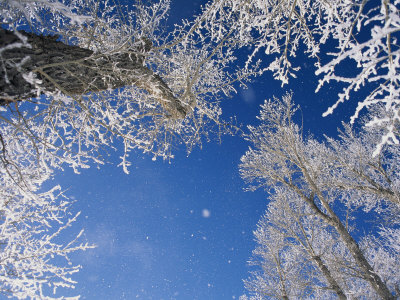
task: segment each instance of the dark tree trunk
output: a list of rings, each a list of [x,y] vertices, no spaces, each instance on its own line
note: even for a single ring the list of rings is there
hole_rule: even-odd
[[[346,300],[347,298],[336,280],[332,275],[332,274],[322,260],[320,256],[314,255],[313,254],[312,258],[322,272],[329,284],[331,289],[335,292],[340,300]]]
[[[20,31],[16,32],[0,29],[0,59],[2,65],[0,69],[0,105],[4,105],[10,102],[20,101],[35,97],[42,93],[58,91],[70,96],[83,94],[134,85],[145,90],[158,100],[171,118],[185,118],[186,110],[161,78],[144,65],[144,54],[150,50],[151,43],[143,41],[142,46],[128,51],[115,53],[110,55],[96,54],[91,50],[65,44],[53,36],[44,36]],[[31,80],[35,78],[41,81],[35,83]]]

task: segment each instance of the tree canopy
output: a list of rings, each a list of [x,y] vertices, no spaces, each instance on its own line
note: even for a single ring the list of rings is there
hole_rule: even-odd
[[[248,140],[252,145],[241,160],[241,176],[252,184],[251,189],[264,187],[271,195],[267,211],[259,223],[255,235],[258,246],[254,252],[254,264],[261,266],[245,284],[252,295],[250,299],[284,298],[331,298],[362,297],[388,299],[397,299],[400,280],[398,276],[399,239],[398,214],[400,207],[400,196],[398,164],[399,158],[399,148],[394,146],[376,156],[372,155],[375,143],[380,137],[380,132],[373,129],[357,133],[347,124],[337,140],[328,138],[323,143],[310,136],[304,136],[302,129],[294,120],[295,108],[291,94],[286,94],[282,100],[265,101],[259,117],[260,125],[249,128]],[[362,219],[368,219],[372,224],[369,228],[363,224]]]
[[[133,163],[130,156],[133,150],[145,153],[156,159],[172,160],[175,150],[183,145],[188,153],[207,140],[244,131],[232,119],[224,120],[220,103],[255,78],[269,72],[285,86],[301,69],[295,58],[300,56],[312,63],[315,74],[316,92],[333,86],[337,91],[336,100],[323,115],[334,114],[347,100],[358,99],[356,108],[338,137],[322,141],[304,135],[301,128],[292,118],[296,110],[290,95],[264,103],[260,116],[261,126],[249,127],[245,139],[254,146],[242,157],[241,175],[258,187],[266,187],[272,195],[268,209],[255,234],[259,245],[254,254],[263,258],[258,263],[270,273],[257,272],[245,284],[255,297],[337,297],[343,299],[352,295],[389,299],[398,296],[397,256],[400,247],[397,215],[400,203],[398,171],[400,91],[400,49],[398,45],[400,19],[399,0],[317,0],[213,0],[206,3],[199,14],[170,28],[164,26],[170,7],[170,0],[119,3],[113,0],[7,0],[0,3],[0,116],[1,220],[3,252],[1,274],[5,294],[20,298],[51,297],[43,287],[73,287],[74,282],[69,276],[78,270],[77,266],[55,266],[50,261],[53,256],[68,257],[68,253],[93,247],[79,240],[81,233],[66,243],[53,242],[78,217],[69,213],[70,200],[58,185],[45,189],[43,184],[53,178],[55,172],[70,166],[76,172],[105,162],[107,152],[121,145],[120,165],[126,174]],[[378,231],[359,237],[354,230],[358,225],[356,212],[377,214]]]

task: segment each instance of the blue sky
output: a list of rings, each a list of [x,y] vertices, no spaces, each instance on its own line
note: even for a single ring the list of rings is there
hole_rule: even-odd
[[[93,168],[77,176],[68,171],[59,178],[64,187],[69,186],[69,194],[78,196],[74,208],[83,212],[78,225],[85,227],[87,239],[97,244],[97,248],[77,255],[74,261],[80,261],[84,268],[76,278],[79,282],[76,291],[80,293],[83,299],[131,299],[137,297],[141,299],[230,299],[234,296],[238,297],[243,291],[241,280],[247,275],[246,262],[254,245],[252,241],[252,231],[265,206],[263,193],[246,193],[242,191],[244,185],[238,175],[237,165],[241,154],[246,148],[245,143],[239,143],[237,138],[226,138],[222,145],[208,143],[202,151],[197,150],[188,157],[180,155],[170,164],[161,161],[153,162],[147,157],[139,156],[130,175],[126,175],[112,164],[97,170]]]
[[[138,153],[131,153],[137,156],[133,161],[130,175],[124,174],[121,168],[115,167],[119,162],[119,152],[110,152],[109,163],[99,169],[93,167],[76,176],[70,168],[58,173],[55,179],[76,201],[73,207],[75,211],[81,211],[81,215],[73,230],[85,229],[85,239],[97,245],[96,249],[73,254],[74,263],[81,264],[83,268],[74,278],[78,281],[76,289],[67,293],[71,295],[81,294],[81,299],[238,299],[244,292],[242,280],[247,278],[249,269],[246,263],[255,245],[252,233],[267,204],[266,194],[261,191],[247,192],[243,190],[246,186],[239,176],[237,164],[249,145],[238,136],[225,136],[221,143],[213,142],[204,144],[202,149],[197,148],[188,156],[183,148],[175,153],[176,158],[170,162],[158,160],[154,162],[151,157]],[[254,81],[247,90],[239,90],[238,95],[222,104],[226,118],[236,113],[239,123],[255,125],[260,103],[274,95],[279,97],[289,90],[293,90],[295,102],[301,105],[304,129],[320,137],[323,133],[334,134],[346,110],[353,111],[353,107],[347,104],[339,108],[335,117],[322,118],[322,113],[335,99],[329,98],[330,90],[324,90],[317,95],[313,94],[316,84],[311,64],[300,56],[295,62],[304,68],[296,79],[282,89],[279,82],[273,80],[270,73]],[[171,23],[176,22],[183,17],[190,17],[205,1],[172,0]]]

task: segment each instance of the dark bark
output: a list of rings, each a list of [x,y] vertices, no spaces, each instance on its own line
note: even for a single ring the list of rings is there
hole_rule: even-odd
[[[158,100],[171,118],[185,118],[186,110],[167,85],[158,75],[144,65],[145,53],[149,51],[152,44],[143,39],[141,47],[122,52],[118,52],[108,55],[94,53],[90,50],[70,45],[57,41],[57,37],[38,35],[19,31],[27,40],[25,45],[15,32],[0,29],[0,48],[11,47],[0,52],[0,57],[2,65],[0,71],[0,106],[10,102],[25,100],[37,96],[38,90],[42,93],[58,91],[70,96],[83,94],[134,85],[145,90]],[[41,83],[35,86],[26,80],[26,75],[32,72]],[[19,47],[14,46],[19,43]]]
[[[340,300],[346,300],[347,298],[344,293],[343,291],[329,270],[323,262],[320,256],[314,255],[316,256],[312,256],[313,259],[325,277],[329,284],[331,289],[335,292]]]

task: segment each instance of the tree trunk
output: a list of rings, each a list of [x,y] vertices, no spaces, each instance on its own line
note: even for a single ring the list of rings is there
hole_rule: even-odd
[[[335,216],[336,225],[335,227],[342,238],[344,242],[350,251],[353,257],[362,271],[364,279],[369,282],[378,295],[383,299],[388,300],[398,298],[391,294],[390,290],[380,277],[374,270],[367,260],[356,242],[347,230],[345,226],[341,222],[337,216]]]
[[[297,192],[310,206],[313,211],[320,217],[336,229],[344,243],[347,247],[351,254],[363,273],[363,277],[372,287],[381,298],[386,300],[397,299],[391,293],[388,287],[374,270],[362,252],[357,243],[348,231],[339,218],[330,206],[328,201],[324,197],[322,192],[312,178],[312,172],[309,171],[296,149],[293,149],[294,152],[298,161],[298,166],[301,170],[305,179],[308,184],[312,194],[309,198],[301,192]],[[327,212],[327,215],[319,209],[314,198],[316,195]],[[296,192],[297,187],[295,187]]]
[[[144,65],[144,55],[151,49],[151,43],[144,41],[140,47],[107,55],[103,54],[95,54],[91,50],[65,44],[59,41],[53,36],[45,36],[22,32],[14,32],[0,28],[0,58],[1,62],[0,75],[0,106],[12,102],[25,100],[42,94],[58,91],[71,96],[134,85],[145,90],[161,104],[171,118],[185,118],[186,110],[172,92],[165,82],[151,70]]]
[[[327,223],[334,227],[339,234],[342,240],[347,247],[363,274],[363,279],[367,281],[381,298],[386,300],[397,299],[391,293],[389,289],[379,276],[374,270],[367,260],[359,247],[357,243],[342,223],[340,219],[331,208],[326,200],[323,196],[321,192],[313,182],[308,175],[307,170],[303,168],[303,173],[308,180],[313,190],[318,197],[320,202],[327,211],[329,217],[321,211],[315,209],[316,207],[315,203],[311,204],[312,209],[316,212],[318,216],[327,221]],[[313,202],[308,199],[308,203]]]
[[[322,193],[311,178],[306,168],[302,164],[301,166],[302,172],[309,184],[313,194],[308,198],[303,194],[298,194],[303,197],[317,215],[327,222],[327,223],[335,228],[339,234],[342,240],[347,247],[363,274],[363,279],[367,281],[381,298],[386,300],[397,299],[391,293],[389,289],[369,263],[362,252],[357,243],[348,231],[339,218],[329,205]],[[327,210],[328,216],[318,208],[314,201],[315,194],[317,195],[322,205]]]
[[[319,268],[325,277],[329,284],[331,289],[335,292],[340,300],[346,300],[347,298],[345,295],[343,291],[329,270],[323,262],[320,256],[314,255],[312,258]]]

